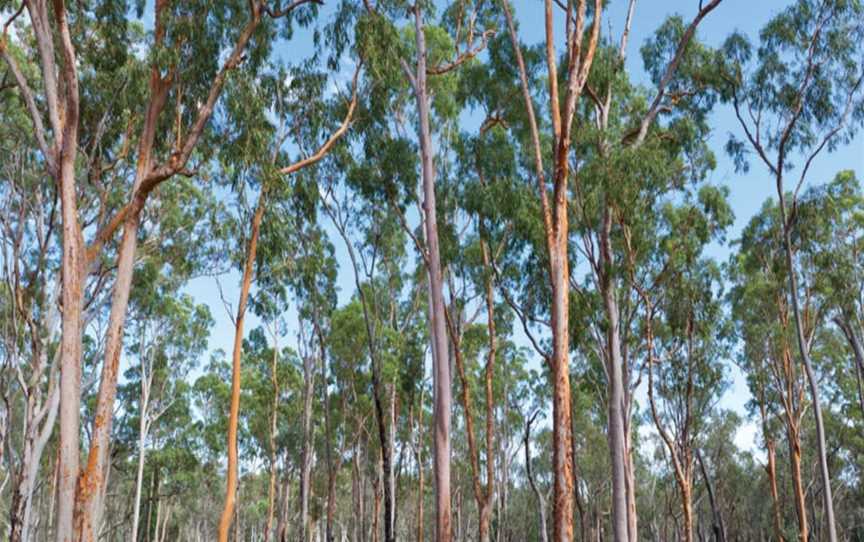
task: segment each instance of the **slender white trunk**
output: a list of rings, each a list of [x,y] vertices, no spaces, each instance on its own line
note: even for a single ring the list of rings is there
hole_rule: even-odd
[[[608,324],[607,338],[608,418],[608,438],[612,475],[612,519],[613,537],[616,542],[629,542],[628,523],[626,436],[624,430],[624,405],[623,362],[621,351],[620,320],[619,309],[613,279],[609,275],[614,264],[614,257],[611,244],[612,209],[607,206],[604,213],[601,235],[601,257],[604,271],[601,279],[603,300]]]
[[[147,417],[147,412],[149,400],[149,383],[144,383],[147,379],[142,373],[141,388],[141,402],[139,422],[138,457],[137,465],[135,499],[134,502],[131,542],[137,542],[138,536],[138,529],[140,518],[140,505],[142,493],[143,478],[145,461],[145,443],[148,430]]]
[[[434,462],[436,509],[436,539],[440,542],[450,542],[452,535],[450,494],[450,458],[451,454],[450,425],[452,398],[450,368],[443,293],[443,283],[438,236],[435,185],[434,154],[430,123],[430,105],[427,91],[426,42],[420,6],[418,2],[414,8],[417,61],[412,81],[417,105],[423,192],[424,199],[423,208],[428,260],[430,310],[430,322],[432,329],[433,374]]]
[[[306,355],[304,359],[304,376],[305,384],[304,391],[303,432],[304,436],[302,456],[302,465],[300,485],[301,499],[301,518],[303,538],[304,542],[311,540],[312,531],[309,519],[309,512],[311,485],[312,447],[312,429],[311,425],[314,378],[311,355]]]

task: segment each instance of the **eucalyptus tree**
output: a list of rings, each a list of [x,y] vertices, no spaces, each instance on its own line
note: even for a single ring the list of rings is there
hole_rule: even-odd
[[[554,213],[547,200],[542,144],[534,115],[528,76],[509,8],[505,8],[531,126],[535,173],[540,191],[550,264],[555,379],[556,387],[556,411],[567,408],[566,419],[555,419],[556,432],[568,433],[562,427],[569,424],[569,401],[562,394],[569,395],[567,364],[570,342],[567,336],[570,277],[567,247],[570,236],[567,213],[571,145],[576,153],[608,163],[615,156],[635,155],[650,137],[661,112],[674,112],[680,100],[701,89],[693,83],[700,56],[705,57],[700,46],[690,47],[697,25],[719,4],[719,0],[704,5],[686,28],[680,19],[673,19],[665,24],[643,52],[656,89],[651,100],[636,109],[629,108],[628,85],[620,86],[635,3],[629,3],[620,44],[595,58],[598,49],[602,5],[596,1],[593,11],[588,9],[585,2],[565,6],[567,45],[565,57],[568,73],[564,80],[568,87],[563,113],[559,110],[558,83],[553,32],[554,7],[551,1],[546,3],[546,59],[552,116],[554,163]],[[625,388],[619,309],[611,273],[615,266],[611,237],[616,205],[610,188],[601,199],[602,219],[593,233],[582,238],[591,244],[585,251],[592,252],[595,235],[598,247],[594,268],[603,296],[607,321],[609,406],[609,446],[613,459],[613,514],[616,540],[636,539],[635,485],[628,457],[628,392]],[[569,499],[559,502],[570,477],[571,461],[564,456],[570,436],[566,434],[553,446],[560,460],[560,482],[556,482],[556,509],[569,509]],[[591,99],[585,109],[587,118],[574,124],[579,98],[584,90]],[[682,104],[680,118],[704,108],[699,96]],[[583,35],[588,14],[593,17],[591,39],[584,44]],[[565,529],[569,540],[573,527],[557,526],[563,516],[560,512],[556,514],[556,532]],[[591,225],[596,218],[592,217],[584,221]],[[599,62],[601,75],[594,75]],[[574,194],[581,194],[577,183]],[[609,171],[611,179],[616,171]]]
[[[806,484],[802,470],[803,420],[807,405],[805,399],[806,378],[799,369],[793,358],[794,341],[791,305],[786,294],[785,284],[788,272],[782,247],[782,220],[777,204],[772,201],[765,204],[759,214],[752,218],[742,234],[739,252],[731,258],[730,275],[733,285],[730,295],[738,335],[743,341],[740,363],[747,373],[749,385],[762,419],[764,436],[769,453],[769,481],[775,508],[775,528],[779,531],[782,524],[778,492],[775,488],[773,447],[770,443],[770,419],[779,411],[785,428],[798,535],[801,540],[806,539],[810,528],[806,503]],[[809,297],[801,307],[810,315],[803,330],[810,344],[824,320],[824,311],[817,298]],[[803,275],[799,287],[811,289],[817,279],[812,273]]]
[[[488,243],[488,238],[481,227],[476,238],[468,238],[465,246],[459,248],[464,255],[455,257],[449,265],[450,284],[449,289],[451,300],[445,311],[452,348],[452,353],[460,383],[460,400],[464,413],[465,436],[467,440],[471,482],[478,513],[478,540],[489,542],[492,536],[493,507],[498,489],[495,482],[496,454],[495,445],[500,436],[496,434],[496,404],[495,383],[503,378],[498,367],[504,355],[504,349],[508,346],[507,339],[509,324],[499,306],[496,311],[496,296],[493,284],[492,255],[493,250]],[[482,452],[485,457],[485,472],[481,472],[481,448],[477,442],[478,432],[474,425],[478,419],[473,406],[478,387],[482,389],[483,416],[480,437],[485,436]],[[474,284],[457,288],[453,276],[463,274],[462,281]],[[481,312],[485,312],[485,324],[475,321]],[[482,366],[482,377],[476,376],[476,365]],[[476,300],[477,308],[470,307],[472,299]],[[509,399],[505,393],[500,401],[505,402]],[[477,363],[478,357],[484,360],[482,364]],[[464,274],[474,275],[465,279]]]
[[[569,246],[568,198],[571,145],[576,107],[589,75],[599,41],[602,16],[602,2],[595,0],[591,14],[590,36],[585,43],[586,24],[589,16],[588,1],[582,0],[576,5],[568,3],[565,10],[565,43],[564,54],[566,70],[562,78],[566,90],[562,101],[559,97],[559,75],[556,55],[554,6],[552,0],[547,0],[544,5],[546,66],[548,71],[549,105],[552,130],[551,148],[545,149],[552,154],[550,179],[553,187],[553,202],[549,201],[547,175],[543,165],[544,156],[524,59],[508,4],[503,4],[513,48],[515,52],[525,106],[531,132],[531,148],[544,228],[551,298],[550,308],[553,349],[549,360],[553,385],[553,457],[554,473],[553,540],[557,542],[571,541],[573,537],[572,503],[573,487],[573,473],[569,351]]]
[[[696,467],[700,445],[705,436],[711,412],[725,387],[723,369],[720,363],[728,353],[729,326],[724,321],[722,298],[719,285],[722,276],[718,266],[712,262],[697,260],[685,264],[685,268],[678,271],[674,283],[666,286],[663,296],[656,309],[661,321],[655,332],[653,321],[655,309],[650,302],[646,324],[648,367],[648,393],[651,415],[660,436],[666,447],[680,493],[683,518],[683,540],[694,541],[695,524],[693,489],[696,482]]]
[[[741,169],[747,169],[747,155],[753,153],[768,170],[776,185],[783,248],[785,253],[789,300],[795,325],[798,354],[806,375],[816,424],[820,469],[829,541],[838,540],[825,438],[825,432],[817,380],[808,345],[796,270],[794,237],[798,195],[813,161],[824,151],[829,152],[851,137],[864,119],[864,51],[861,46],[864,35],[864,6],[859,2],[798,0],[770,20],[762,29],[756,51],[744,35],[734,34],[724,43],[723,80],[722,90],[725,100],[731,103],[745,137],[731,137],[727,147]],[[795,183],[792,193],[787,193],[787,176]],[[791,170],[797,157],[799,164],[795,174]]]
[[[159,284],[158,273],[139,273],[133,288],[132,311],[129,328],[137,338],[128,346],[140,361],[137,367],[133,366],[127,373],[127,382],[125,386],[130,392],[137,386],[138,452],[131,533],[131,540],[137,541],[144,473],[146,449],[150,432],[153,427],[181,395],[179,388],[185,385],[184,381],[206,346],[206,339],[212,321],[207,306],[196,306],[188,295],[174,299],[171,285]]]
[[[479,515],[479,539],[489,536],[492,507],[497,498],[503,512],[507,488],[505,483],[496,490],[494,472],[496,468],[506,469],[511,460],[504,456],[496,458],[494,441],[498,440],[503,447],[507,441],[506,433],[496,428],[496,416],[506,425],[507,421],[496,414],[497,407],[504,411],[514,399],[508,393],[496,399],[493,389],[503,380],[506,386],[508,367],[495,367],[506,361],[515,317],[517,313],[510,288],[513,280],[530,282],[534,275],[520,276],[520,255],[525,248],[536,246],[538,229],[531,214],[537,210],[530,205],[530,193],[521,187],[523,180],[519,177],[516,149],[509,137],[505,119],[508,96],[518,96],[518,88],[504,74],[509,68],[506,36],[496,36],[490,43],[489,64],[469,64],[464,67],[458,94],[470,108],[479,109],[485,116],[476,135],[463,133],[455,142],[458,188],[452,191],[467,224],[459,229],[464,240],[449,264],[450,275],[468,275],[466,291],[457,299],[451,286],[451,305],[447,313],[450,336],[455,337],[478,326],[473,321],[484,311],[486,321],[484,378],[486,479],[481,484],[480,449],[476,442],[470,378],[466,378],[465,360],[471,361],[472,349],[462,355],[460,345],[453,339],[456,365],[462,387],[461,400],[464,411],[474,493]],[[461,330],[452,323],[462,324],[461,319],[452,317],[456,314],[474,314]],[[547,352],[535,343],[541,358],[548,360]],[[511,394],[519,394],[515,386],[503,388]],[[485,307],[485,311],[471,309],[471,303]],[[504,529],[503,518],[499,518],[499,532]]]
[[[581,122],[582,131],[574,136],[576,152],[583,158],[581,185],[574,195],[576,228],[582,239],[581,251],[590,268],[590,282],[598,286],[603,315],[594,334],[602,342],[596,348],[603,353],[607,378],[609,441],[613,487],[613,521],[617,539],[637,539],[636,486],[632,454],[632,389],[640,377],[632,374],[632,326],[638,314],[639,296],[632,300],[634,287],[624,269],[641,265],[641,259],[649,256],[647,247],[629,246],[621,242],[628,237],[650,239],[652,224],[650,203],[678,190],[689,179],[698,183],[714,161],[703,140],[708,130],[706,117],[715,100],[703,81],[710,78],[711,51],[699,42],[695,33],[703,20],[721,3],[716,1],[702,5],[688,25],[678,15],[667,19],[641,49],[643,61],[654,88],[643,89],[632,84],[624,70],[635,2],[630,3],[619,43],[604,42],[586,84],[587,100]]]
[[[449,486],[451,385],[448,336],[443,293],[446,263],[444,241],[439,241],[439,230],[450,227],[437,224],[444,218],[441,202],[436,202],[434,159],[447,160],[443,153],[433,150],[433,134],[446,143],[445,127],[454,127],[460,109],[454,94],[459,65],[471,62],[485,43],[488,35],[475,30],[481,23],[483,8],[466,2],[446,7],[439,26],[426,25],[423,12],[432,8],[419,4],[409,7],[413,20],[405,20],[403,6],[398,2],[365,3],[366,12],[358,21],[358,45],[365,60],[372,85],[363,109],[362,122],[357,128],[357,145],[365,154],[364,160],[346,163],[343,167],[354,190],[368,200],[367,212],[382,233],[395,226],[403,244],[409,235],[419,253],[421,265],[427,275],[429,320],[433,359],[433,410],[436,513],[436,536],[443,540],[450,540],[450,491]],[[336,208],[341,202],[334,199],[329,205],[331,216],[345,240],[354,269],[357,290],[362,294],[360,282],[371,278],[369,260],[352,248],[346,230],[349,221],[356,220],[354,210]],[[395,504],[388,504],[389,490],[385,496],[385,539],[389,540]],[[418,211],[423,233],[419,234],[409,226],[410,208],[415,205]],[[423,205],[417,193],[417,161],[411,155],[419,151]],[[408,122],[416,120],[418,127],[416,142],[406,135]],[[387,447],[382,445],[385,472],[392,466]],[[377,381],[375,356],[372,352],[373,388],[384,385]],[[407,104],[412,95],[417,104],[416,112]],[[383,424],[379,422],[380,441],[384,441]],[[455,39],[447,32],[457,27]],[[375,329],[370,329],[366,335],[373,338]],[[410,66],[408,60],[413,54],[416,59]],[[364,310],[370,305],[363,302]]]
[[[801,245],[799,251],[810,263],[811,268],[818,278],[817,289],[820,295],[825,297],[830,307],[830,317],[847,342],[856,382],[860,410],[864,413],[864,337],[864,277],[861,272],[864,267],[864,226],[863,222],[864,200],[860,184],[853,171],[841,171],[826,185],[812,187],[803,193],[798,204],[798,226],[802,231],[800,235]]]
[[[220,522],[220,541],[227,541],[236,497],[237,471],[237,422],[239,414],[241,387],[241,365],[244,319],[258,259],[258,246],[262,223],[268,206],[283,199],[291,203],[308,206],[308,186],[304,187],[302,182],[291,184],[299,172],[319,162],[348,130],[357,102],[358,67],[354,74],[352,96],[346,105],[339,96],[334,105],[306,99],[311,94],[321,96],[326,78],[302,68],[295,71],[290,84],[283,88],[286,75],[282,70],[270,69],[258,82],[250,77],[236,83],[236,92],[228,102],[228,116],[236,125],[226,125],[227,147],[224,157],[226,165],[234,168],[234,182],[241,193],[241,201],[247,197],[245,184],[258,191],[257,200],[251,219],[246,250],[240,263],[242,267],[241,290],[234,319],[235,333],[232,360],[232,397],[228,428],[228,472],[225,505]],[[329,113],[344,106],[341,120],[327,137],[319,143],[319,132],[329,128]],[[300,148],[301,156],[293,160],[282,148],[291,133],[297,134],[298,140],[293,142]],[[290,256],[291,247],[274,245],[265,256],[276,258]],[[288,219],[284,226],[294,229],[302,229],[303,225]],[[288,213],[303,217],[298,208],[288,208]],[[302,281],[310,282],[307,277],[293,281],[303,290]],[[314,150],[306,152],[308,144],[315,145]],[[318,122],[309,122],[313,115],[318,117]],[[262,149],[266,149],[264,160],[260,154]],[[270,116],[271,112],[276,118],[274,123]],[[298,131],[300,124],[307,125]]]
[[[413,15],[414,60],[410,61],[401,56],[397,58],[416,100],[417,130],[421,168],[425,252],[423,259],[428,272],[429,308],[433,363],[433,409],[436,504],[436,540],[450,542],[452,535],[450,504],[450,413],[452,405],[450,364],[448,356],[448,331],[445,312],[444,287],[436,201],[436,187],[435,152],[433,139],[431,86],[428,80],[429,76],[445,76],[474,57],[485,48],[488,37],[494,31],[478,28],[485,22],[484,3],[460,0],[445,8],[441,25],[427,29],[423,9],[431,10],[416,0],[410,10]],[[443,113],[440,102],[446,103],[448,97],[445,92],[438,105],[439,113]],[[432,47],[427,46],[427,32],[432,42]]]

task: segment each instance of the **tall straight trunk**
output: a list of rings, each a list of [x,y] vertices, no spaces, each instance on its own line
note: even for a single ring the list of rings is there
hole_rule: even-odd
[[[579,1],[574,14],[573,4],[567,4],[565,29],[571,31],[571,21],[575,20],[575,26],[567,37],[567,51],[570,62],[567,67],[566,90],[563,99],[559,99],[557,59],[558,53],[554,41],[554,9],[552,0],[545,0],[544,5],[546,42],[545,46],[553,136],[553,203],[549,202],[547,184],[537,121],[535,117],[526,68],[509,8],[505,3],[503,7],[519,70],[522,93],[530,126],[536,180],[541,202],[546,245],[549,258],[549,273],[552,298],[550,305],[553,349],[549,361],[553,382],[553,466],[554,476],[553,537],[556,542],[571,542],[573,538],[573,459],[572,455],[571,396],[569,368],[569,276],[568,247],[569,233],[568,214],[569,160],[574,114],[592,64],[598,41],[602,12],[602,1],[594,0],[589,40],[583,43],[587,14],[587,0]]]
[[[75,495],[80,464],[79,441],[81,366],[83,270],[83,244],[81,231],[78,225],[76,198],[74,182],[71,164],[60,180],[63,224],[63,289],[62,300],[63,306],[61,352],[59,458],[59,477],[55,533],[57,542],[72,542]]]
[[[270,429],[268,437],[269,451],[269,462],[268,503],[266,522],[264,530],[264,542],[269,542],[272,534],[276,500],[277,455],[276,436],[279,399],[279,386],[277,373],[278,351],[278,343],[276,340],[277,334],[273,333],[274,338],[273,353],[271,367],[271,380],[273,395],[271,406],[270,421]]]
[[[306,355],[303,361],[304,367],[303,420],[302,424],[303,432],[302,464],[301,468],[300,485],[301,513],[300,521],[303,542],[310,542],[312,526],[309,513],[311,494],[312,448],[312,405],[314,378],[311,356]]]
[[[608,389],[608,436],[611,470],[612,468],[612,521],[613,537],[616,542],[625,542],[629,541],[628,516],[626,438],[624,430],[624,405],[623,360],[621,352],[620,315],[614,283],[611,273],[615,262],[611,243],[612,209],[608,204],[604,210],[601,234],[601,253],[602,271],[601,286],[607,321],[607,367]]]
[[[63,143],[60,158],[59,183],[63,235],[62,240],[62,321],[60,394],[59,473],[55,535],[56,542],[73,542],[75,496],[80,465],[79,440],[79,428],[81,392],[81,368],[83,291],[85,274],[85,249],[78,217],[74,164],[77,152],[77,102],[75,108],[66,111],[66,121],[63,132]]]
[[[489,249],[485,241],[481,241],[482,258],[486,275],[485,282],[485,297],[487,313],[487,328],[489,348],[485,370],[486,442],[486,492],[484,501],[480,511],[480,542],[490,542],[491,530],[492,507],[495,496],[495,450],[494,446],[495,430],[493,385],[494,371],[497,353],[497,336],[494,309],[494,291],[492,281],[492,272]]]
[[[149,494],[147,504],[147,518],[145,526],[145,542],[151,542],[151,529],[153,517],[153,506],[154,498],[157,494],[158,490],[158,471],[154,471],[151,477],[151,483],[149,489]]]
[[[638,541],[638,517],[636,505],[636,493],[635,470],[633,459],[632,440],[629,421],[624,427],[625,435],[626,484],[627,498],[628,526],[628,533],[630,541],[634,542]],[[625,419],[629,419],[630,407],[625,407]],[[624,402],[629,404],[629,401]]]
[[[692,503],[692,485],[689,480],[685,480],[680,484],[683,518],[684,542],[694,542],[694,525]]]
[[[417,542],[423,542],[424,538],[424,471],[421,459],[418,452],[418,475],[417,498],[417,502],[416,506],[417,510],[416,529],[416,538]]]
[[[74,534],[75,492],[79,474],[81,359],[83,324],[83,300],[86,272],[86,250],[78,213],[75,165],[78,151],[79,93],[76,51],[72,40],[64,2],[53,2],[53,23],[47,0],[33,0],[22,4],[20,12],[26,7],[35,40],[44,91],[41,102],[47,111],[40,111],[35,97],[15,59],[5,47],[0,47],[0,55],[4,59],[25,103],[33,128],[34,138],[42,155],[47,174],[57,186],[61,209],[62,236],[61,281],[62,318],[61,322],[59,411],[60,427],[57,474],[57,501],[54,539],[58,542],[72,541]],[[50,132],[44,126],[46,117],[49,122]],[[25,470],[23,475],[29,477],[29,471]]]
[[[417,466],[417,479],[418,477],[415,516],[416,523],[415,530],[415,540],[418,542],[423,542],[424,536],[424,508],[423,504],[424,492],[424,474],[422,452],[423,438],[422,440],[423,417],[423,392],[421,388],[420,397],[417,410],[416,423],[413,407],[409,413],[409,424],[411,432],[411,446],[414,456],[414,460]],[[415,429],[416,431],[416,442],[414,441]]]
[[[276,540],[279,542],[287,542],[288,518],[292,501],[290,491],[292,485],[291,481],[291,477],[287,470],[286,464],[286,474],[282,484],[280,510],[276,528]]]
[[[140,518],[140,507],[142,492],[145,458],[145,444],[147,433],[147,412],[149,401],[150,382],[146,382],[147,378],[142,373],[141,384],[138,449],[138,456],[136,474],[136,480],[131,538],[131,542],[137,542],[138,538],[138,530]]]
[[[776,538],[778,542],[786,542],[782,532],[782,525],[776,464],[776,446],[774,440],[769,434],[767,412],[765,401],[764,390],[759,390],[758,400],[762,425],[763,438],[765,442],[767,459],[766,470],[772,502],[772,517],[774,532]]]
[[[414,9],[416,46],[417,50],[416,69],[413,80],[419,123],[418,128],[424,201],[423,205],[426,245],[428,252],[429,297],[431,302],[429,307],[432,336],[434,405],[433,414],[434,471],[436,507],[436,542],[450,542],[452,537],[451,513],[450,466],[451,447],[450,440],[450,422],[452,401],[450,365],[443,293],[443,283],[438,235],[435,185],[434,154],[430,123],[430,105],[427,87],[427,56],[424,27],[419,3],[415,3]]]
[[[376,476],[373,485],[373,510],[371,530],[371,538],[372,542],[379,542],[380,532],[381,506],[383,487],[383,468],[382,463],[379,458],[376,470]]]
[[[788,442],[790,461],[790,468],[792,480],[795,509],[798,520],[798,537],[801,542],[807,542],[809,539],[809,529],[806,505],[806,496],[801,468],[801,455],[799,427],[793,427],[789,426]]]
[[[266,184],[260,194],[252,222],[250,239],[247,249],[241,285],[241,289],[235,321],[235,330],[232,357],[232,379],[230,408],[228,424],[227,447],[228,456],[225,500],[219,523],[218,536],[219,542],[227,542],[234,512],[237,487],[237,439],[240,399],[242,345],[244,333],[244,324],[247,305],[253,274],[260,228],[266,205]]]
[[[325,539],[329,542],[335,541],[334,527],[336,507],[336,490],[337,472],[335,469],[328,472],[328,491],[326,517],[325,532]]]
[[[335,538],[334,527],[336,500],[336,478],[341,465],[341,455],[342,451],[340,446],[338,460],[334,460],[332,451],[333,441],[330,408],[329,391],[327,387],[327,359],[324,336],[319,324],[316,320],[314,327],[319,341],[321,357],[322,406],[324,411],[325,431],[325,437],[328,444],[325,451],[327,467],[327,499],[324,534],[326,542],[333,542]]]
[[[782,226],[783,242],[788,275],[788,285],[795,323],[797,344],[807,378],[816,426],[819,467],[822,484],[825,509],[825,521],[827,528],[829,542],[837,542],[838,538],[834,513],[832,489],[828,463],[824,425],[817,381],[810,356],[810,349],[806,338],[798,291],[797,278],[791,234],[792,225],[787,218],[785,195],[783,185],[783,162],[781,157],[776,180]]]
[[[726,542],[726,536],[725,527],[722,514],[717,504],[712,483],[707,471],[700,451],[696,449],[696,458],[699,464],[702,475],[704,480],[708,495],[710,508],[711,508],[713,523],[712,529],[714,533],[715,542]]]
[[[352,457],[352,492],[353,514],[351,521],[352,535],[351,540],[355,542],[362,542],[362,522],[363,514],[362,505],[363,501],[360,466],[359,454],[360,452],[359,440],[355,442]]]
[[[90,542],[96,539],[101,517],[105,491],[107,487],[105,478],[109,467],[108,461],[114,405],[125,321],[131,287],[140,214],[130,213],[124,228],[118,256],[117,276],[112,296],[111,307],[105,342],[105,351],[87,464],[82,472],[77,494],[75,515],[76,537],[82,542]]]
[[[160,542],[160,527],[162,520],[162,514],[163,506],[162,501],[157,495],[157,501],[154,533],[153,542]],[[150,528],[148,525],[148,530]]]
[[[396,430],[396,403],[397,399],[396,394],[396,385],[394,381],[388,385],[389,391],[388,414],[388,424],[387,447],[389,450],[390,461],[384,474],[385,478],[385,484],[384,489],[386,492],[385,501],[390,503],[389,507],[385,507],[385,537],[388,542],[395,542],[396,538],[396,511],[397,507],[396,492],[396,476],[395,463],[393,456],[395,450]]]
[[[573,493],[572,468],[573,462],[571,441],[572,437],[570,376],[569,371],[569,267],[567,259],[567,233],[568,229],[567,208],[562,187],[560,196],[556,195],[556,205],[559,231],[554,250],[550,255],[552,296],[551,304],[553,347],[551,362],[553,385],[553,489],[554,494],[553,511],[553,535],[555,542],[570,542],[573,538],[572,497]]]
[[[546,500],[547,496],[541,493],[534,479],[531,459],[530,444],[531,425],[534,419],[533,415],[526,423],[523,439],[523,443],[525,455],[525,464],[528,481],[537,502],[539,530],[541,542],[548,542],[547,517],[547,507]]]

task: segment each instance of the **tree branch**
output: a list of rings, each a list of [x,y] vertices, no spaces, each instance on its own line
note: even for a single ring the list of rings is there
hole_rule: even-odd
[[[640,123],[638,134],[633,144],[634,148],[640,146],[644,141],[650,126],[660,111],[661,104],[668,86],[675,74],[682,58],[695,33],[697,27],[704,18],[719,5],[722,0],[713,0],[703,7],[700,3],[700,10],[687,28],[679,42],[672,60],[661,78],[656,94],[647,113]]]
[[[291,174],[319,161],[325,156],[335,144],[347,131],[350,125],[358,100],[358,79],[362,66],[362,61],[356,68],[352,83],[352,97],[346,115],[339,127],[314,154],[279,170],[279,173],[286,175]]]

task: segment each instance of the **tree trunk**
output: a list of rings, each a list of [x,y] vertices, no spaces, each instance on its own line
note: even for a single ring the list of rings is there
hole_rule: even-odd
[[[696,453],[696,458],[699,464],[705,483],[709,499],[709,503],[711,508],[713,520],[713,530],[715,538],[715,542],[726,542],[725,526],[723,520],[722,514],[716,502],[713,485],[705,467],[701,453],[697,448]]]
[[[271,367],[271,380],[273,395],[271,406],[270,430],[268,443],[269,445],[269,463],[268,503],[266,523],[264,530],[264,542],[269,542],[271,537],[275,512],[276,490],[277,462],[277,452],[276,439],[277,421],[279,401],[279,387],[277,374],[278,350],[278,344],[276,340],[277,333],[273,333],[274,338],[273,353]]]
[[[789,443],[790,464],[796,513],[798,520],[798,525],[799,541],[806,542],[809,540],[809,530],[806,506],[806,497],[801,469],[801,456],[799,428],[790,426],[788,439]]]
[[[149,384],[145,384],[145,376],[142,370],[141,381],[141,400],[139,422],[138,457],[136,475],[136,480],[131,538],[131,542],[137,542],[138,538],[138,531],[140,516],[140,507],[142,492],[145,458],[145,443],[147,431],[147,411],[149,400]]]
[[[359,437],[354,446],[354,451],[352,457],[352,491],[353,509],[354,513],[351,519],[352,529],[352,542],[362,542],[363,525],[362,527],[363,509],[362,510],[363,499],[361,477],[361,463],[359,458],[360,450]]]
[[[530,449],[530,430],[535,414],[526,423],[525,432],[523,438],[523,443],[525,451],[525,462],[528,481],[537,501],[540,538],[541,542],[548,542],[546,502],[546,497],[542,494],[536,484],[533,474]]]
[[[626,423],[624,424],[625,448],[626,487],[628,522],[628,535],[631,542],[638,542],[638,517],[636,505],[636,493],[635,470],[633,459],[632,440],[630,428],[630,420],[631,410],[626,381],[624,385],[625,399],[625,406],[623,409],[623,416]]]
[[[485,370],[486,434],[486,489],[485,498],[480,511],[480,542],[490,542],[491,530],[492,507],[495,497],[495,450],[494,446],[495,432],[493,384],[495,363],[497,354],[497,338],[494,309],[494,291],[492,281],[492,271],[488,244],[481,240],[481,246],[482,258],[486,275],[485,282],[485,297],[487,313],[487,328],[489,348]]]
[[[627,475],[626,449],[624,427],[624,404],[623,361],[621,353],[620,320],[619,309],[611,272],[614,265],[614,257],[611,244],[612,210],[607,204],[604,212],[601,236],[601,261],[602,269],[601,286],[607,321],[607,352],[608,398],[608,437],[612,478],[612,519],[613,537],[616,542],[625,542],[629,541],[628,522]]]
[[[809,387],[815,420],[820,474],[823,487],[823,494],[825,506],[825,522],[827,526],[829,542],[838,542],[833,505],[833,500],[826,446],[825,432],[817,380],[810,356],[809,346],[805,334],[804,325],[798,293],[797,278],[797,272],[795,267],[791,234],[792,225],[787,218],[786,206],[781,167],[777,179],[777,187],[780,211],[783,228],[783,242],[788,274],[788,282],[792,307],[795,321],[797,343],[804,367]]]
[[[423,504],[424,492],[424,474],[422,452],[423,439],[422,438],[423,416],[423,390],[421,386],[420,396],[417,409],[416,424],[415,423],[414,409],[412,408],[409,414],[409,422],[411,433],[411,447],[414,455],[414,459],[417,466],[417,475],[418,479],[415,517],[416,515],[415,540],[418,542],[423,542],[424,536],[424,508]],[[416,441],[414,440],[415,435],[416,430]]]
[[[689,480],[685,480],[680,485],[682,502],[683,520],[684,538],[685,542],[693,542],[694,530],[692,503],[692,487]]]
[[[379,542],[380,530],[381,506],[383,487],[383,467],[379,459],[376,470],[375,482],[373,485],[373,513],[371,531],[371,542]]]
[[[551,359],[551,366],[553,382],[553,485],[554,491],[553,518],[553,534],[555,542],[570,542],[573,538],[572,509],[572,470],[571,397],[569,367],[569,276],[566,245],[568,225],[566,206],[562,188],[560,199],[556,196],[556,204],[559,232],[554,251],[550,253],[552,300],[551,312],[552,318],[553,352]]]
[[[567,209],[571,131],[576,106],[592,63],[597,43],[602,10],[601,1],[595,0],[591,34],[583,55],[569,56],[579,61],[568,64],[567,87],[562,114],[558,91],[558,77],[554,39],[554,9],[552,0],[546,0],[544,4],[546,47],[546,56],[554,147],[553,204],[549,203],[542,151],[526,68],[509,8],[505,2],[504,9],[512,45],[516,55],[522,92],[530,127],[536,179],[542,207],[542,216],[549,261],[553,350],[549,360],[553,383],[553,462],[554,480],[553,535],[555,542],[571,542],[573,538],[573,495],[572,476],[573,462],[571,442],[571,394],[569,378],[569,278],[568,246],[569,232]],[[568,36],[568,54],[572,43],[582,45],[586,10],[585,2],[580,2],[574,36]],[[567,16],[571,17],[572,11],[567,9]]]
[[[434,406],[433,412],[434,436],[434,476],[436,492],[436,542],[450,542],[452,537],[450,490],[450,451],[451,382],[442,277],[437,222],[434,159],[430,122],[430,106],[427,91],[426,43],[420,7],[418,2],[414,7],[415,35],[417,50],[416,70],[414,76],[414,89],[419,120],[418,131],[422,169],[422,178],[424,201],[423,206],[428,262],[430,309],[430,318],[432,334]]]
[[[235,323],[235,331],[232,358],[232,381],[230,410],[228,424],[227,446],[228,456],[225,503],[222,512],[219,525],[218,538],[219,542],[227,542],[234,512],[237,486],[237,439],[240,399],[242,345],[244,333],[244,323],[249,293],[253,276],[260,227],[266,205],[266,185],[261,192],[252,221],[251,234],[245,260],[240,294]]]
[[[783,535],[783,530],[780,515],[780,494],[777,484],[777,453],[774,441],[768,433],[768,420],[765,405],[765,397],[760,389],[759,404],[759,408],[762,418],[762,436],[765,440],[765,446],[768,458],[768,464],[764,467],[768,476],[768,488],[771,494],[771,499],[772,517],[774,525],[774,534],[778,542],[787,542]]]
[[[78,222],[77,197],[74,175],[75,145],[72,141],[77,135],[76,123],[68,123],[64,140],[70,143],[64,146],[65,150],[59,178],[61,199],[63,235],[62,274],[63,287],[62,298],[62,331],[61,350],[59,458],[59,477],[55,534],[57,542],[72,542],[76,487],[79,470],[79,429],[81,390],[81,357],[84,263],[84,247],[81,229]]]
[[[33,496],[44,450],[52,434],[57,417],[60,399],[59,390],[56,384],[59,373],[57,366],[60,357],[55,356],[50,376],[50,381],[46,403],[42,404],[41,413],[36,413],[35,402],[28,410],[29,421],[24,451],[18,476],[12,491],[12,501],[10,509],[10,542],[29,542],[30,536]]]
[[[391,382],[389,386],[388,425],[389,426],[387,444],[389,451],[390,460],[387,471],[385,473],[385,490],[387,494],[385,501],[390,503],[389,507],[385,508],[386,517],[385,534],[388,542],[396,542],[396,513],[397,509],[396,488],[396,465],[393,457],[395,450],[397,414],[397,387],[395,382]]]
[[[83,325],[83,300],[86,260],[85,246],[78,214],[75,169],[78,146],[79,95],[76,53],[72,41],[64,5],[55,2],[56,31],[62,50],[62,65],[58,70],[53,29],[49,19],[47,1],[26,3],[38,48],[48,114],[54,138],[52,156],[45,156],[45,163],[58,188],[61,205],[62,235],[62,308],[60,358],[60,418],[57,499],[55,534],[55,542],[72,542],[74,534],[75,495],[80,466],[80,437],[79,426],[81,394],[81,361]],[[38,113],[33,122],[41,122]],[[37,138],[44,137],[37,128]]]
[[[286,474],[283,483],[283,489],[280,493],[282,494],[282,501],[280,507],[280,511],[276,528],[276,540],[279,542],[287,542],[288,516],[292,501],[290,493],[291,483],[290,475],[287,472],[287,465],[285,466]]]
[[[306,355],[303,360],[304,368],[303,419],[303,439],[302,460],[300,483],[302,538],[303,542],[310,542],[312,526],[310,520],[309,511],[311,495],[312,444],[312,405],[314,378],[311,355]]]

